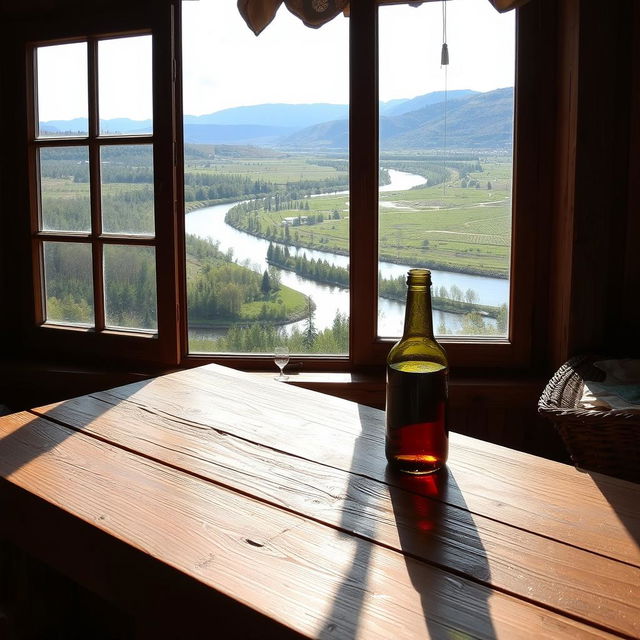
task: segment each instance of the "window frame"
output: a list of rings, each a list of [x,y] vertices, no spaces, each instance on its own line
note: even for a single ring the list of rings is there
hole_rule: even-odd
[[[27,31],[25,39],[26,81],[26,107],[25,122],[30,220],[31,289],[30,304],[30,330],[27,336],[32,351],[83,358],[105,357],[114,360],[143,362],[158,364],[178,364],[180,350],[176,327],[179,315],[175,305],[178,281],[171,266],[176,262],[176,219],[175,108],[174,4],[169,1],[145,7],[145,2],[132,6],[118,5],[109,14],[62,16],[46,25],[32,25]],[[101,232],[100,175],[93,170],[90,175],[91,213],[92,226],[90,233],[40,231],[39,148],[86,146],[89,150],[90,167],[94,169],[100,165],[99,152],[104,146],[124,145],[151,145],[153,153],[154,189],[154,236]],[[150,34],[152,41],[153,133],[141,135],[99,135],[96,49],[100,40]],[[35,52],[38,46],[87,41],[88,69],[89,129],[87,136],[69,137],[37,137],[37,73]],[[156,259],[157,310],[157,332],[104,327],[103,264],[103,247],[114,245],[154,246]],[[45,321],[45,300],[42,244],[46,241],[80,242],[92,245],[94,299],[96,326],[89,328]]]
[[[31,260],[33,291],[26,310],[30,326],[25,341],[32,353],[56,354],[75,359],[106,357],[110,363],[129,362],[188,367],[214,362],[248,370],[272,369],[272,359],[265,355],[231,354],[191,354],[188,350],[184,223],[180,0],[142,0],[133,5],[122,2],[109,5],[109,12],[59,17],[56,21],[29,27],[25,43],[68,41],[89,36],[105,37],[142,32],[153,34],[154,171],[156,194],[155,220],[158,293],[158,332],[156,336],[107,330],[95,331],[41,323],[43,311],[37,312],[42,273],[39,261]],[[533,346],[544,337],[544,323],[536,306],[544,295],[544,287],[535,271],[546,268],[549,253],[541,231],[545,219],[540,212],[548,211],[551,188],[550,167],[541,166],[540,158],[553,155],[553,137],[542,129],[542,122],[552,122],[553,91],[548,82],[553,55],[544,49],[554,27],[541,18],[539,3],[529,3],[516,11],[516,66],[514,132],[513,223],[510,288],[509,336],[505,338],[442,337],[453,370],[480,371],[529,367],[534,360]],[[367,0],[351,0],[350,17],[350,113],[358,115],[350,118],[350,215],[351,223],[350,354],[345,356],[304,355],[292,357],[290,367],[304,371],[378,371],[394,341],[377,337],[378,94],[377,6]],[[28,185],[32,222],[38,195],[30,161]],[[32,81],[26,85],[27,114],[34,114],[34,74],[28,68]],[[24,130],[35,126],[35,118],[25,118]],[[32,137],[27,138],[26,147],[33,161]],[[35,244],[32,227],[29,256]],[[370,224],[372,210],[377,222]]]
[[[531,364],[535,325],[534,304],[539,283],[535,277],[536,267],[546,254],[545,247],[540,246],[535,216],[549,205],[549,190],[544,188],[547,173],[540,168],[540,158],[549,151],[548,138],[540,133],[540,111],[546,108],[550,91],[547,84],[543,101],[538,98],[544,80],[539,60],[546,60],[540,37],[550,27],[539,15],[540,7],[527,6],[516,10],[516,67],[514,89],[514,137],[509,332],[506,338],[466,337],[447,336],[438,339],[446,348],[452,368],[460,369],[521,368]],[[367,0],[350,0],[350,114],[349,124],[350,146],[350,331],[348,356],[295,355],[291,360],[294,368],[301,371],[340,371],[376,369],[383,365],[389,350],[396,340],[377,337],[378,214],[378,5]],[[186,321],[183,319],[182,333],[183,355],[181,363],[186,366],[215,362],[245,369],[259,369],[273,366],[270,357],[241,354],[189,354]],[[370,223],[372,210],[376,221]]]

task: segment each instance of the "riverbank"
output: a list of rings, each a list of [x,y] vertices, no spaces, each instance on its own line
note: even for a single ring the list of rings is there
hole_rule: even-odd
[[[280,269],[294,273],[321,283],[339,287],[344,290],[348,290],[349,274],[348,269],[331,265],[322,261],[309,260],[305,257],[296,256],[283,259],[284,255],[278,245],[270,245],[267,255],[267,263]],[[497,319],[502,312],[501,307],[481,304],[439,296],[432,296],[432,306],[434,310],[463,315],[470,313],[476,313],[488,318]],[[402,303],[406,301],[406,290],[403,277],[402,285],[398,288],[398,279],[386,279],[382,278],[379,283],[378,293],[380,297]],[[476,291],[471,294],[477,296]]]
[[[227,211],[235,205],[238,201],[211,207],[199,208],[186,216],[187,233],[203,238],[209,238],[226,255],[232,255],[234,260],[261,274],[270,267],[266,260],[270,240],[238,230],[223,222]],[[342,282],[330,284],[296,274],[293,270],[277,268],[282,283],[311,296],[317,305],[314,322],[319,331],[333,326],[337,314],[344,314],[348,316],[350,303],[349,290],[344,287]],[[509,290],[509,281],[503,278],[470,275],[462,271],[455,273],[448,270],[442,271],[432,268],[434,288],[451,290],[455,286],[462,294],[464,300],[469,289],[477,293],[476,303],[500,308],[508,302]],[[399,298],[378,297],[378,330],[380,335],[395,336],[401,334],[404,315],[404,295]],[[466,328],[461,324],[465,314],[434,310],[434,325],[443,333],[455,334]],[[325,244],[320,251],[303,247],[301,254],[336,267],[348,268],[348,256],[327,252]],[[411,266],[397,260],[393,262],[380,262],[380,271],[384,279],[406,277],[406,270]],[[403,190],[408,194],[414,191],[406,191],[419,183],[423,178],[391,171],[393,190]],[[303,322],[286,326],[285,331],[291,332]],[[344,218],[335,224],[348,224],[346,212]],[[290,227],[291,234],[303,227]],[[495,324],[495,320],[486,318],[486,322]],[[482,314],[472,314],[480,318],[486,317]],[[311,198],[312,205],[316,198]]]
[[[239,213],[236,205],[225,214],[225,223],[239,232],[270,242],[276,243],[297,250],[304,249],[323,252],[348,257],[349,251],[335,242],[333,228],[344,223],[348,217],[329,218],[314,224],[306,224],[303,220],[306,216],[297,211],[269,212],[269,224],[255,224],[261,215],[268,215],[262,210],[251,211],[251,216],[246,212]],[[508,268],[494,268],[470,264],[468,249],[461,249],[460,262],[452,260],[443,261],[429,257],[433,250],[427,246],[419,248],[419,258],[408,255],[397,256],[388,252],[381,247],[379,257],[380,261],[414,267],[507,280],[509,277]],[[287,213],[293,214],[289,218],[297,218],[304,223],[290,224],[285,218]],[[273,224],[275,217],[280,219],[277,224]]]
[[[260,326],[267,322],[271,326],[284,326],[305,320],[309,317],[306,309],[297,313],[293,313],[285,319],[279,320],[268,319],[268,320],[258,318],[254,319],[248,319],[228,320],[220,319],[214,322],[207,322],[189,321],[189,328],[197,330],[220,330],[234,328],[246,328],[256,325]],[[315,312],[315,304],[312,303],[312,308]]]

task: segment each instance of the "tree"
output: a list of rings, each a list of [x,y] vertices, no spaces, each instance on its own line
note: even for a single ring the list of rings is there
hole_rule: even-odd
[[[303,336],[303,343],[307,351],[311,351],[317,338],[318,334],[314,321],[315,314],[313,301],[310,296],[307,296],[307,312],[308,314]]]
[[[262,293],[266,298],[270,294],[271,288],[270,276],[267,270],[265,270],[262,277],[261,288]]]
[[[498,331],[502,334],[506,333],[508,321],[508,309],[506,304],[501,305],[501,306],[497,316],[497,327]]]
[[[478,298],[477,294],[474,290],[469,288],[466,292],[465,295],[466,301],[470,304],[474,304],[476,303]]]
[[[270,266],[268,269],[271,289],[274,291],[279,291],[281,284],[280,272],[277,268]]]

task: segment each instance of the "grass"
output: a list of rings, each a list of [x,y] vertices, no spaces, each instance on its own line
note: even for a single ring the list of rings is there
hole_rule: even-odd
[[[334,167],[314,165],[313,158],[295,155],[286,154],[281,157],[271,159],[267,158],[254,158],[248,157],[241,160],[214,160],[205,163],[185,167],[185,172],[219,174],[231,174],[250,177],[252,179],[263,180],[281,185],[304,180],[322,180],[339,176],[344,177],[345,185],[348,181],[348,173],[344,171],[337,171]],[[332,160],[328,156],[326,160]]]
[[[469,174],[469,178],[479,181],[480,188],[462,188],[458,174],[452,170],[448,184],[402,191],[382,192],[380,196],[379,227],[379,253],[382,260],[507,278],[509,268],[511,235],[511,165],[509,160],[498,156],[480,157],[481,171]],[[241,158],[217,155],[193,162],[184,169],[188,172],[240,175],[285,185],[303,180],[321,180],[338,176],[347,180],[347,172],[317,164],[318,158],[304,155],[275,153],[270,157],[247,155]],[[349,251],[349,217],[348,194],[307,198],[309,211],[262,211],[260,215],[263,230],[271,226],[273,239],[281,239],[283,217],[323,213],[328,217],[336,210],[340,213],[341,220],[328,219],[319,224],[290,227],[290,243],[311,248],[345,254]],[[45,198],[87,198],[89,185],[65,179],[42,179]],[[103,193],[107,195],[149,188],[144,184],[103,184]],[[334,160],[344,162],[344,157],[336,154]],[[188,203],[192,209],[204,203]],[[416,161],[426,160],[421,154]],[[321,159],[332,161],[330,155]]]
[[[459,179],[440,185],[403,191],[384,192],[380,194],[379,229],[379,253],[382,260],[400,263],[429,266],[440,269],[501,277],[508,277],[511,237],[511,165],[505,162],[491,161],[482,164],[483,171],[470,174],[469,178],[477,180],[482,188],[463,188]],[[349,251],[349,223],[348,194],[308,198],[309,210],[262,211],[259,215],[264,230],[269,226],[281,241],[283,228],[282,221],[286,217],[322,213],[329,217],[335,209],[340,212],[341,220],[328,219],[319,224],[290,227],[290,242],[299,246],[345,254]],[[486,189],[490,181],[492,189]]]
[[[277,294],[271,296],[271,300],[265,303],[268,305],[286,305],[287,311],[286,323],[302,319],[307,316],[307,299],[305,295],[293,289],[281,284]],[[241,318],[237,323],[242,324],[248,321],[259,321],[262,308],[266,301],[257,301],[243,304],[240,312]]]

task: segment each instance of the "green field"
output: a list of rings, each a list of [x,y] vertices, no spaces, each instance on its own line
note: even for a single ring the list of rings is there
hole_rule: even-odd
[[[379,256],[384,260],[447,270],[503,277],[508,276],[511,237],[511,160],[460,153],[444,159],[428,153],[381,155],[381,167],[423,175],[429,186],[381,194],[379,214]],[[347,156],[342,154],[312,156],[254,148],[188,145],[185,155],[185,208],[189,210],[222,202],[243,202],[229,210],[228,221],[239,229],[282,243],[347,254],[349,250],[349,195],[316,195],[346,190],[349,179]],[[288,342],[299,352],[347,352],[348,319],[336,318],[335,327],[315,332],[307,299],[300,293],[280,285],[275,274],[270,287],[263,287],[262,276],[234,263],[213,244],[187,237],[187,278],[189,321],[195,327],[230,327],[226,336],[206,345],[208,349],[227,351],[259,351],[276,339],[278,325],[308,317],[308,329],[292,334]],[[154,234],[153,172],[150,153],[133,147],[122,150],[101,168],[102,213],[106,231]],[[59,231],[82,231],[91,228],[86,151],[72,147],[51,150],[41,158],[42,215],[44,228]],[[64,322],[92,322],[90,282],[85,282],[69,248],[50,243],[46,267],[48,317]],[[151,302],[153,255],[142,261],[129,249],[118,258],[119,271],[106,284],[112,308],[121,308],[129,327],[141,322],[154,322],[155,302]],[[381,182],[388,178],[381,169]]]
[[[402,191],[381,192],[379,215],[379,253],[382,260],[435,268],[508,278],[511,238],[511,166],[508,162],[486,161],[480,159],[481,170],[468,173],[462,177],[455,169],[448,169],[449,178],[445,183]],[[258,201],[244,212],[240,209],[230,212],[227,221],[234,226],[250,233],[293,245],[346,254],[348,250],[349,211],[347,194],[300,199],[292,206],[270,211]],[[285,225],[285,218],[297,218],[291,225]],[[318,219],[308,224],[310,216]],[[470,183],[478,186],[462,186]]]

